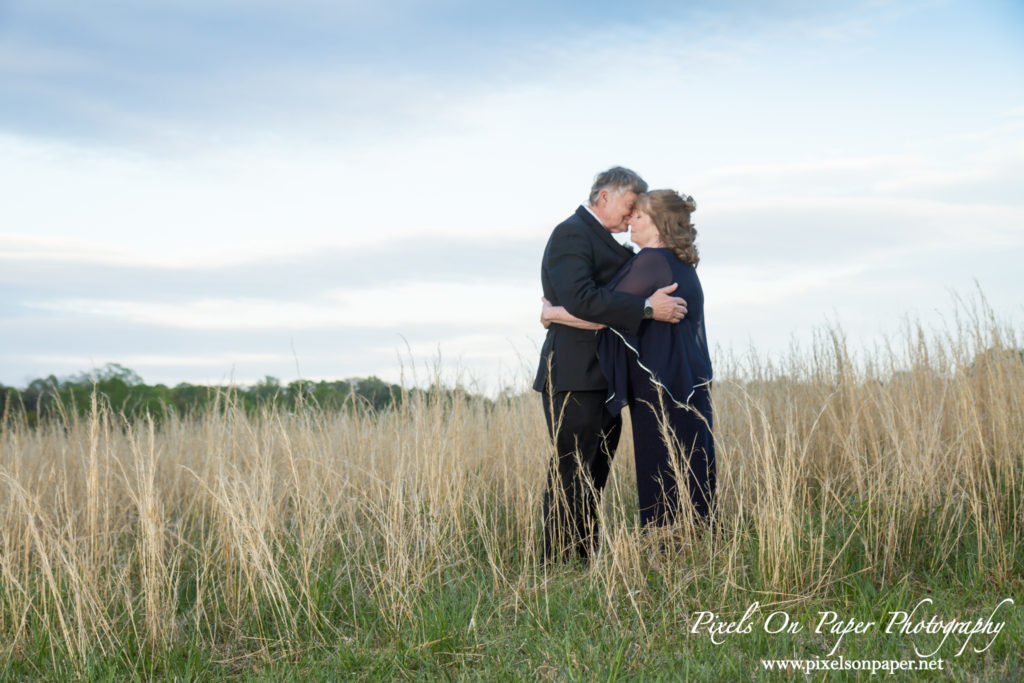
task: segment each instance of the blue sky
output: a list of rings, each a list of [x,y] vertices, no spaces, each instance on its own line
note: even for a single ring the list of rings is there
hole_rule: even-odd
[[[635,168],[655,187],[673,187],[695,195],[710,339],[720,350],[782,352],[795,340],[805,345],[825,321],[839,321],[855,344],[869,345],[898,330],[905,314],[939,326],[951,315],[953,293],[969,295],[977,282],[998,314],[1020,321],[1024,219],[1024,15],[1021,3],[986,1],[869,2],[575,3],[178,2],[7,2],[0,11],[0,383],[18,385],[49,372],[64,375],[119,361],[152,382],[251,381],[263,376],[333,378],[375,374],[394,381],[411,366],[428,369],[440,358],[446,373],[488,387],[525,382],[543,335],[537,323],[540,255],[550,229],[584,200],[594,173],[616,163]]]

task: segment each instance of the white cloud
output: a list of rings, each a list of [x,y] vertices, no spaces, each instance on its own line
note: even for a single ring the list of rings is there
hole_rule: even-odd
[[[409,326],[465,323],[471,320],[474,325],[507,327],[539,315],[539,284],[485,284],[474,286],[461,283],[429,283],[327,291],[316,300],[305,301],[260,299],[205,299],[171,303],[163,302],[74,298],[24,302],[28,308],[100,319],[124,320],[139,324],[198,330],[237,330],[275,328],[296,329],[319,328],[400,328]]]
[[[839,283],[861,275],[872,267],[866,264],[851,264],[842,266],[789,268],[769,267],[758,268],[722,266],[701,266],[701,276],[708,304],[721,309],[744,306],[764,306],[792,301],[794,296],[830,288]]]
[[[151,266],[166,265],[167,261],[161,261],[156,255],[135,253],[110,246],[103,246],[81,239],[0,233],[0,262],[38,262],[111,265],[134,265]]]
[[[430,324],[439,344],[482,368],[503,337],[536,339],[539,256],[550,229],[584,198],[594,172],[617,162],[633,166],[655,187],[677,187],[696,196],[705,284],[719,320],[734,320],[718,331],[741,339],[753,308],[778,337],[807,320],[794,315],[794,304],[813,316],[831,301],[857,301],[849,292],[862,277],[877,278],[894,308],[912,304],[919,288],[941,289],[943,276],[926,270],[927,258],[1002,273],[990,257],[1021,248],[1024,212],[1017,187],[1023,166],[1018,65],[982,44],[951,54],[941,33],[888,42],[915,22],[920,6],[865,4],[808,11],[785,2],[697,13],[695,21],[580,29],[567,42],[515,41],[460,67],[365,60],[297,51],[248,62],[244,57],[256,44],[227,45],[217,68],[111,59],[121,53],[41,47],[17,64],[17,51],[0,46],[0,66],[68,72],[72,55],[99,85],[65,88],[53,80],[38,91],[67,107],[78,142],[57,142],[14,125],[0,128],[0,267],[1,283],[22,297],[44,273],[54,278],[32,302],[47,321],[82,321],[193,334],[217,333],[241,347],[256,334],[277,330],[406,329]],[[124,20],[151,31],[128,32],[93,16],[89,35],[100,44],[153,58],[181,50],[173,37],[188,21],[161,37],[143,9]],[[397,247],[413,237],[442,243],[533,244],[537,262],[526,275],[527,248],[510,255],[469,249],[423,253],[424,265]],[[1002,91],[971,78],[952,99],[943,75],[962,68],[1008,84]],[[360,368],[384,371],[379,340],[350,352],[368,360]],[[139,350],[119,358],[174,359],[164,351],[150,353],[140,331]],[[346,374],[317,351],[308,358],[322,374]],[[203,53],[218,48],[213,32],[188,45]],[[418,276],[437,281],[449,262],[454,273],[435,285],[409,285]],[[372,262],[354,264],[351,258],[314,258],[355,253]],[[424,355],[433,343],[420,336],[414,352]],[[459,269],[474,254],[487,262]]]

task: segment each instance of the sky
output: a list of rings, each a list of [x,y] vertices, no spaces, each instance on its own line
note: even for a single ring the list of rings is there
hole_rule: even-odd
[[[539,322],[541,256],[550,230],[585,200],[595,173],[617,164],[635,169],[653,188],[670,187],[694,196],[709,340],[718,359],[805,349],[827,325],[840,325],[852,345],[866,348],[899,333],[909,319],[943,330],[963,299],[982,292],[995,313],[1020,329],[1024,250],[1024,2],[990,0],[803,2],[572,2],[167,0],[70,3],[46,0],[0,2],[0,383],[16,386],[52,374],[62,378],[116,362],[133,369],[149,383],[249,383],[270,375],[285,381],[370,376],[409,383],[443,379],[483,391],[527,387],[544,334]]]

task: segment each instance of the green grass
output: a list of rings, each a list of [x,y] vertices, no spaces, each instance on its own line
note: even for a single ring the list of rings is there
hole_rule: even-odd
[[[1024,681],[1022,604],[1024,589],[1024,367],[1014,331],[980,317],[929,341],[920,330],[857,365],[837,334],[826,335],[811,355],[743,369],[720,367],[715,389],[719,532],[668,538],[638,533],[632,450],[627,427],[603,499],[602,552],[593,564],[543,565],[539,557],[541,486],[552,455],[537,396],[525,395],[494,403],[421,393],[387,411],[268,408],[256,414],[228,402],[215,412],[129,423],[94,400],[87,418],[30,426],[0,419],[0,680],[659,680],[789,680],[804,673],[764,670],[760,660],[826,658],[838,636],[814,631],[822,611],[876,626],[844,637],[836,652],[849,660],[917,660],[914,648],[935,649],[935,636],[884,633],[889,611],[909,610],[926,597],[925,614],[946,621],[984,619],[1006,597],[1016,602],[997,613],[1004,632],[981,654],[948,641],[937,654],[947,665],[943,671],[900,673],[893,680]],[[750,629],[716,644],[707,632],[692,633],[699,611],[714,611],[723,622],[738,620],[755,600],[760,606]],[[765,633],[762,622],[775,611],[803,626],[797,633]],[[870,673],[817,672],[811,680],[867,680]]]
[[[1014,598],[1017,604],[1003,607],[994,621],[1006,621],[1004,629],[986,652],[955,655],[961,641],[954,634],[935,656],[946,659],[945,671],[899,675],[916,680],[1024,680],[1024,660],[1020,648],[1024,627],[1022,575],[997,581],[970,558],[931,573],[926,556],[902,575],[882,580],[864,561],[857,542],[847,544],[840,524],[829,537],[837,552],[845,544],[833,582],[806,596],[774,593],[756,570],[757,546],[753,537],[738,546],[747,570],[728,591],[721,583],[721,554],[729,543],[704,536],[690,541],[679,554],[646,554],[639,582],[611,587],[606,577],[615,573],[599,559],[593,568],[579,563],[538,569],[536,581],[524,582],[517,576],[497,577],[486,555],[431,574],[400,619],[391,618],[364,578],[342,570],[344,558],[327,564],[311,586],[319,617],[317,622],[286,621],[268,600],[236,627],[247,635],[224,631],[213,614],[197,628],[184,626],[172,647],[153,649],[121,619],[120,651],[103,655],[94,650],[80,665],[62,654],[55,624],[30,618],[30,645],[0,660],[0,678],[7,680],[120,680],[124,679],[189,680],[487,679],[628,680],[783,680],[805,674],[764,672],[760,659],[826,657],[837,636],[813,632],[823,610],[835,611],[841,620],[874,621],[879,625],[862,634],[847,633],[835,653],[848,659],[915,660],[914,643],[926,652],[936,648],[938,636],[886,634],[883,629],[891,609],[908,611],[925,596],[935,602],[922,608],[944,619],[984,619],[1003,598]],[[698,611],[714,611],[721,621],[737,621],[753,601],[761,603],[750,632],[728,635],[717,645],[706,631],[691,633]],[[176,608],[179,618],[190,614],[196,598],[194,568],[182,566]],[[762,628],[767,615],[777,610],[803,626],[800,633],[769,634]],[[829,672],[828,680],[863,680],[862,672]],[[1016,569],[1024,568],[1024,550],[1014,548]],[[299,601],[298,586],[291,586],[289,599]],[[976,635],[973,644],[983,646],[988,640]],[[970,535],[963,535],[964,548],[971,547]],[[511,555],[523,555],[523,549],[509,548]]]

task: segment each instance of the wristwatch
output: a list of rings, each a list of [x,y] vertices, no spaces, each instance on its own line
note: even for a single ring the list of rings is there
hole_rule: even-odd
[[[649,299],[645,299],[644,304],[643,315],[643,319],[652,319],[653,317],[654,311]]]

